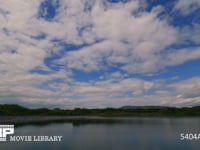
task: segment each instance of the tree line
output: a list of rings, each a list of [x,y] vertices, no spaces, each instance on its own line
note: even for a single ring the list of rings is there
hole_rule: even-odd
[[[162,117],[169,116],[173,117],[190,116],[200,116],[200,106],[188,107],[184,107],[180,108],[172,107],[152,106],[127,106],[119,108],[107,108],[95,109],[79,108],[75,108],[71,110],[67,109],[53,108],[55,109],[43,108],[36,108],[38,109],[27,108],[19,105],[13,104],[1,104],[0,107],[0,116],[110,116],[114,117],[121,116],[144,117]]]

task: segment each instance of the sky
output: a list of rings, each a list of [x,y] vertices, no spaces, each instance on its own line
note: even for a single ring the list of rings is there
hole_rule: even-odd
[[[78,107],[91,108],[119,107],[128,105],[137,106],[145,106],[154,105],[183,107],[200,105],[200,0],[91,0],[0,0],[0,104],[17,104],[29,107],[65,108],[70,109]]]

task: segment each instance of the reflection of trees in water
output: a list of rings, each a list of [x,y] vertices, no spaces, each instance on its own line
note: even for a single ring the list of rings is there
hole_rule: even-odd
[[[128,125],[126,124],[132,125],[130,124],[139,125],[148,125],[165,124],[169,124],[167,125],[173,124],[174,120],[173,118],[145,118],[137,117],[133,118],[129,117],[125,118],[121,117],[57,117],[59,118],[53,117],[46,117],[45,116],[46,120],[41,117],[34,118],[34,121],[30,122],[26,121],[26,117],[22,117],[24,120],[24,122],[21,122],[15,123],[16,127],[24,126],[28,125],[39,126],[47,126],[51,124],[71,124],[74,126],[72,127],[77,127],[87,125],[107,125],[124,124]],[[39,118],[38,119],[38,120],[35,119]]]

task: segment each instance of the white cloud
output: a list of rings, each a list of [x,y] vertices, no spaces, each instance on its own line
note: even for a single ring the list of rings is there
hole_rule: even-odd
[[[193,60],[200,58],[200,48],[189,48],[187,49],[183,49],[176,51],[171,52],[167,55],[164,56],[166,57],[162,59],[165,60],[162,62],[165,63],[166,66],[172,66],[185,63],[186,61]]]
[[[167,66],[172,66],[184,63],[184,62],[200,58],[199,48],[172,50],[165,54],[166,47],[170,46],[180,40],[179,32],[165,20],[157,17],[163,10],[162,6],[157,6],[149,12],[140,9],[142,6],[139,0],[135,0],[125,3],[117,3],[113,4],[103,1],[91,0],[60,0],[59,5],[56,9],[56,14],[49,20],[42,18],[39,14],[40,10],[40,6],[43,0],[9,0],[0,2],[0,81],[0,102],[14,102],[37,106],[43,103],[48,106],[59,106],[71,108],[80,106],[85,107],[95,107],[118,106],[133,104],[138,105],[163,104],[181,104],[181,100],[186,100],[187,95],[186,89],[182,89],[177,85],[171,85],[177,90],[177,94],[183,95],[173,103],[174,95],[168,93],[164,84],[159,81],[146,81],[141,79],[133,78],[126,74],[137,73],[149,73],[158,71]],[[71,69],[77,69],[88,72],[110,69],[110,67],[119,68],[115,73],[105,73],[99,81],[83,82],[79,82],[74,79]],[[63,66],[54,70],[46,64],[45,59],[48,57],[53,57],[54,53],[62,55],[60,59],[52,60],[49,65],[54,65],[59,64]],[[77,50],[70,51],[64,46],[60,42],[77,46],[85,45]],[[186,9],[191,3],[178,1],[176,9]],[[186,35],[180,35],[185,39],[190,37],[189,30],[185,28],[181,31],[188,31]],[[47,73],[33,73],[30,71],[39,68]],[[191,39],[199,44],[198,32]],[[144,94],[150,90],[156,90],[157,92],[146,95]],[[198,24],[192,34],[199,30]],[[48,14],[47,10],[43,12],[43,17]],[[160,95],[164,95],[167,97],[160,99]],[[193,91],[192,95],[196,94],[197,89]],[[56,1],[52,1],[53,5],[56,5]],[[186,82],[185,85],[190,85],[190,82]],[[122,69],[125,74],[121,73]],[[64,55],[62,51],[66,51]],[[45,36],[40,38],[41,35]]]
[[[157,18],[158,13],[163,10],[161,7],[154,9],[149,13],[145,12],[139,12],[135,15],[132,14],[133,11],[137,11],[140,7],[137,1],[132,1],[126,4],[121,3],[114,5],[103,5],[103,3],[99,2],[95,4],[90,15],[90,24],[92,24],[92,29],[88,30],[88,35],[92,36],[88,39],[94,39],[94,35],[96,35],[96,39],[103,39],[103,41],[98,43],[92,44],[77,51],[65,53],[67,55],[60,60],[61,63],[67,63],[66,67],[74,68],[86,71],[91,71],[98,70],[103,68],[102,62],[106,62],[110,66],[114,66],[118,64],[122,64],[124,66],[120,69],[130,72],[135,73],[143,73],[155,71],[161,68],[157,68],[157,65],[160,60],[160,56],[158,55],[163,49],[176,41],[177,37],[177,33],[175,29],[168,24],[165,20],[161,20]]]
[[[5,18],[6,18],[4,22],[1,22],[1,26],[5,27],[12,30],[16,32],[19,31],[23,33],[24,31],[25,33],[29,26],[33,24],[30,24],[31,19],[36,17],[40,3],[43,1],[41,0],[35,0],[31,1],[21,0],[10,0],[8,1],[1,1],[0,5],[1,9],[9,13],[5,14],[4,13]]]
[[[174,8],[177,10],[181,10],[180,11],[183,15],[187,15],[192,12],[196,10],[197,9],[199,9],[200,5],[200,1],[198,0],[178,0],[178,1],[175,6]]]
[[[199,94],[200,88],[200,78],[198,77],[193,77],[193,78],[173,84],[170,86],[176,89],[177,95],[178,97],[187,98],[200,98],[200,92]]]
[[[188,43],[186,42],[191,41],[197,44],[199,44],[200,42],[200,24],[198,23],[193,23],[192,26],[186,26],[180,29],[179,34],[180,42],[184,43]]]

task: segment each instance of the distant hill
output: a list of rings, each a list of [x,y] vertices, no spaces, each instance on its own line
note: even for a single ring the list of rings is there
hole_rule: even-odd
[[[163,106],[123,106],[119,108],[124,109],[162,109],[171,108],[173,107]]]
[[[0,116],[109,116],[116,117],[120,116],[121,117],[125,116],[136,117],[173,117],[194,116],[200,116],[200,106],[190,107],[177,108],[175,107],[155,106],[124,106],[120,108],[110,108],[96,109],[76,108],[72,110],[59,109],[59,108],[54,109],[42,108],[34,109],[26,108],[22,106],[14,104],[1,104],[0,107]]]

